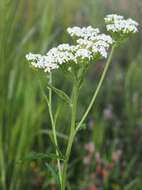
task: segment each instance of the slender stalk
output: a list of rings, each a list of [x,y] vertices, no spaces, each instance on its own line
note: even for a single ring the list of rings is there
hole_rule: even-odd
[[[113,46],[111,50],[110,54],[106,63],[104,70],[102,74],[96,90],[95,91],[93,96],[88,107],[85,112],[82,118],[77,126],[76,131],[76,133],[81,126],[86,118],[94,103],[96,99],[102,85],[107,72],[112,59],[113,54],[114,52],[115,46]]]
[[[67,174],[68,163],[71,151],[72,145],[74,140],[75,134],[75,130],[76,116],[77,106],[78,92],[78,88],[76,84],[74,84],[72,98],[72,104],[71,113],[72,111],[71,116],[71,125],[69,138],[67,147],[66,151],[66,155],[65,158],[66,158],[64,162],[62,177],[62,185],[61,190],[65,190],[66,186]]]
[[[1,175],[1,181],[0,179],[3,190],[6,190],[6,186],[5,181],[6,183],[5,175],[6,177],[5,173],[5,169],[4,156],[3,148],[2,137],[0,139],[0,161]],[[0,127],[2,127],[1,125]],[[2,131],[1,129],[0,131]]]
[[[49,104],[48,102],[49,113],[51,121],[52,128],[53,132],[53,136],[54,142],[57,148],[58,146],[57,137],[56,132],[56,128],[53,116],[52,109],[52,90],[50,87],[49,92]],[[57,159],[58,168],[59,174],[60,186],[62,182],[61,168],[60,161],[61,160]],[[50,74],[50,81],[48,82],[52,83],[52,74]],[[56,150],[56,155],[59,156],[59,153],[57,149]]]

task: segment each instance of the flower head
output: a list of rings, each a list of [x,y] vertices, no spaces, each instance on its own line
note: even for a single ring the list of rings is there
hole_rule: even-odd
[[[31,61],[31,65],[36,68],[43,69],[46,71],[50,72],[51,70],[56,69],[59,67],[56,63],[49,61],[47,56],[39,54],[36,54],[30,53],[26,55],[26,59],[29,61]]]
[[[33,67],[41,69],[44,69],[45,72],[50,72],[51,70],[59,68],[60,65],[71,62],[76,62],[76,59],[73,53],[75,50],[75,46],[71,46],[68,44],[62,44],[57,47],[50,49],[46,55],[34,54],[30,53],[26,55],[26,59],[33,62],[31,62],[31,63]]]
[[[112,39],[109,35],[101,34],[100,34],[93,36],[93,35],[91,36],[87,39],[79,39],[78,38],[77,43],[84,48],[88,49],[91,53],[93,58],[94,57],[98,56],[101,57],[106,58],[107,56],[107,52],[111,44],[113,44],[114,41]]]
[[[124,17],[119,15],[113,14],[109,14],[111,15],[107,15],[104,19],[106,24],[107,31],[111,32],[111,34],[116,34],[120,35],[116,37],[120,38],[119,37],[123,38],[128,37],[128,36],[137,32],[138,32],[138,24],[137,22],[130,18],[126,19],[124,19]]]

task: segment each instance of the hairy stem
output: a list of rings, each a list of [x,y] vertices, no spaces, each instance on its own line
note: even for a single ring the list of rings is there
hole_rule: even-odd
[[[3,190],[6,190],[6,183],[5,185],[6,180],[5,169],[4,154],[3,148],[2,137],[2,133],[0,133],[1,138],[0,139],[0,166],[1,170],[0,175],[0,179]],[[0,131],[2,132],[2,128]],[[0,126],[1,128],[3,127],[1,126]]]

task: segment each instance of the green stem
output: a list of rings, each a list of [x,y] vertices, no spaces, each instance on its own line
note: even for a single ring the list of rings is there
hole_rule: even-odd
[[[71,151],[72,146],[74,139],[75,135],[75,131],[76,117],[77,106],[78,92],[78,88],[77,84],[74,84],[72,98],[72,104],[71,113],[72,111],[71,116],[71,125],[69,138],[67,147],[66,152],[66,154],[63,168],[62,181],[62,185],[61,190],[65,190],[66,186],[67,177],[67,173],[68,163]]]
[[[113,54],[114,52],[115,46],[113,46],[107,61],[103,72],[102,74],[99,82],[97,88],[94,93],[93,98],[92,98],[90,103],[82,118],[77,126],[76,131],[76,133],[81,126],[86,118],[94,103],[96,99],[102,85],[107,72],[112,59]]]
[[[1,183],[1,184],[3,188],[3,190],[6,190],[6,187],[5,180],[6,182],[5,175],[6,177],[5,173],[5,169],[4,154],[3,149],[2,136],[0,139],[0,167],[1,171],[0,174],[1,176],[0,177],[1,181],[0,179]],[[2,127],[1,125],[0,127]]]
[[[54,142],[57,148],[58,146],[57,137],[56,132],[56,128],[53,116],[52,109],[52,90],[50,87],[49,92],[49,101],[48,105],[49,109],[49,113],[51,121],[52,128],[53,132],[53,136]],[[59,174],[60,186],[62,182],[61,167],[60,161],[58,158],[57,161]],[[59,153],[57,149],[56,148],[56,153],[57,157],[59,157]],[[52,83],[52,76],[50,73],[50,81],[48,82]]]
[[[73,90],[72,107],[72,113],[71,126],[69,139],[66,152],[66,158],[64,162],[62,178],[62,181],[61,190],[65,190],[66,186],[67,177],[67,173],[68,163],[71,151],[72,146],[74,139],[75,136],[78,130],[81,126],[86,118],[94,103],[99,92],[105,77],[108,69],[111,62],[113,53],[115,48],[115,46],[113,46],[111,52],[107,61],[103,72],[100,80],[98,84],[97,88],[94,93],[93,97],[88,107],[81,120],[75,129],[76,113],[77,106],[78,92],[78,87],[75,83]]]

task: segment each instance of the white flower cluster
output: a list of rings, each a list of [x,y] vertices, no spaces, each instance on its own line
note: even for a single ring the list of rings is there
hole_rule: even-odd
[[[110,45],[114,43],[113,42],[112,38],[108,35],[103,34],[99,34],[95,36],[91,36],[87,39],[79,39],[78,38],[77,43],[80,45],[84,47],[92,53],[89,53],[93,56],[91,57],[95,57],[95,55],[99,55],[97,54],[101,55],[101,57],[107,58],[107,51]]]
[[[82,47],[83,45],[83,49],[79,49],[76,54],[81,57],[90,59],[94,57],[98,54],[105,58],[107,57],[107,51],[109,47],[113,42],[112,38],[109,36],[104,34],[100,34],[100,32],[98,28],[94,28],[90,26],[86,27],[81,27],[83,28],[78,27],[74,26],[76,27],[69,27],[67,30],[71,37],[75,37],[79,38],[77,41],[77,43]],[[84,56],[83,57],[83,53],[82,55],[83,51],[84,52]]]
[[[72,36],[76,36],[78,38],[76,42],[78,43],[76,45],[62,44],[54,48],[50,49],[46,55],[34,54],[30,53],[26,55],[26,59],[30,61],[33,67],[38,68],[44,69],[45,72],[49,72],[54,69],[56,69],[60,67],[60,65],[68,63],[74,63],[76,64],[81,62],[85,60],[90,60],[97,57],[99,58],[103,57],[106,58],[107,56],[107,51],[109,47],[113,42],[112,38],[109,36],[104,34],[100,34],[100,32],[98,28],[94,28],[90,26],[86,27],[82,27],[84,28],[76,27],[69,28],[67,29],[68,33]]]
[[[38,68],[44,69],[45,72],[50,72],[51,70],[59,68],[59,65],[72,61],[74,62],[76,61],[74,55],[73,56],[73,51],[75,51],[75,46],[71,46],[68,44],[62,44],[58,46],[58,47],[50,49],[46,55],[34,54],[30,53],[26,55],[26,59],[30,61],[33,67]]]
[[[48,60],[48,57],[43,55],[30,53],[26,55],[26,59],[29,61],[31,61],[31,65],[36,68],[43,69],[46,71],[44,72],[48,71],[49,72],[54,69],[56,69],[60,66],[56,65],[58,64],[52,63]]]
[[[104,19],[106,24],[107,31],[109,31],[115,33],[130,34],[132,34],[138,32],[138,23],[132,19],[130,18],[126,19],[125,20],[123,16],[118,15],[114,14],[109,14],[111,15],[107,15]]]

